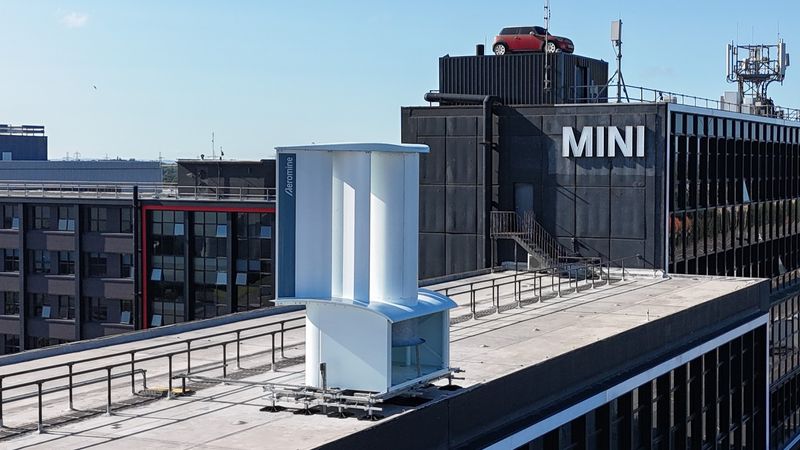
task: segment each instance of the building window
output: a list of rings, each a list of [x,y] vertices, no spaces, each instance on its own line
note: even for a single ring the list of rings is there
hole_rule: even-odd
[[[184,236],[184,223],[185,215],[183,211],[153,211],[153,224],[152,226],[153,234],[157,235],[172,236]]]
[[[105,298],[100,297],[85,297],[86,316],[86,320],[90,322],[108,322],[108,309]]]
[[[228,260],[227,256],[228,214],[216,212],[193,212],[194,251],[195,257],[193,261],[195,301],[193,310],[195,319],[209,318],[233,312],[227,290],[227,280]]]
[[[93,232],[104,232],[108,231],[108,209],[103,207],[91,207],[89,211],[89,230]]]
[[[3,315],[19,315],[19,292],[5,291],[1,293],[3,300]]]
[[[75,251],[58,251],[58,273],[61,275],[75,275]]]
[[[58,295],[56,299],[57,303],[57,307],[56,310],[57,314],[56,318],[62,319],[73,320],[75,317],[75,305],[74,296],[62,295]]]
[[[274,298],[272,267],[272,230],[274,219],[271,214],[263,213],[238,213],[235,221],[236,245],[236,279],[235,277],[237,310],[241,311],[269,306]]]
[[[75,231],[75,208],[67,206],[59,206],[58,209],[58,230],[63,231]]]
[[[142,275],[148,277],[151,303],[150,314],[146,319],[151,326],[169,325],[173,323],[182,322],[186,319],[186,307],[185,290],[192,287],[185,284],[186,264],[184,253],[186,246],[186,242],[184,222],[186,218],[185,211],[165,211],[157,210],[149,213],[150,225],[153,234],[150,256],[150,273]],[[125,323],[124,319],[121,315],[120,322]]]
[[[4,341],[3,354],[9,354],[18,353],[20,350],[19,336],[12,334],[3,334]]]
[[[32,263],[31,268],[33,273],[46,274],[52,273],[51,260],[50,252],[45,250],[32,250]]]
[[[120,211],[120,232],[125,233],[130,233],[133,231],[132,212],[131,208],[122,208]]]
[[[133,304],[132,300],[120,300],[120,324],[130,324],[133,312]]]
[[[133,278],[133,254],[120,254],[120,278]]]
[[[29,298],[30,316],[33,317],[42,317],[49,318],[49,307],[46,302],[46,294],[28,294]],[[45,306],[48,306],[47,317],[43,316]]]
[[[19,218],[18,209],[17,205],[11,205],[2,205],[3,217],[3,223],[2,225],[3,229],[19,230]]]
[[[50,220],[51,210],[50,206],[33,206],[33,229],[37,229],[46,230],[50,228]]]
[[[3,272],[19,272],[19,249],[0,249],[0,252],[2,252],[3,260]]]
[[[88,253],[88,275],[91,277],[103,277],[107,276],[107,254],[103,253]]]

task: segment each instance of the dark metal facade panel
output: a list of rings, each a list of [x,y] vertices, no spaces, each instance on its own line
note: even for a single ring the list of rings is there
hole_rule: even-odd
[[[445,184],[447,172],[446,165],[446,154],[445,149],[446,137],[419,137],[415,142],[422,144],[428,145],[430,149],[429,153],[424,153],[420,155],[420,185],[431,184]]]
[[[420,233],[444,233],[446,230],[446,211],[445,207],[446,203],[445,187],[441,185],[422,185],[420,188],[420,216],[419,229]]]
[[[477,236],[474,234],[446,234],[446,267],[447,273],[461,273],[469,271],[477,266]]]
[[[568,248],[572,248],[573,238],[579,254],[587,256],[597,254],[609,258],[612,247],[611,240],[622,238],[640,240],[645,251],[615,257],[643,255],[646,267],[663,267],[663,238],[664,204],[663,177],[665,169],[666,122],[664,105],[605,104],[601,105],[540,107],[527,106],[501,109],[500,129],[509,131],[500,135],[500,189],[498,210],[515,211],[515,184],[526,183],[532,185],[534,192],[534,210],[540,223]],[[645,127],[645,156],[641,158],[626,158],[619,154],[615,157],[564,157],[562,153],[562,135],[565,127],[571,127],[580,133],[583,127],[622,127],[635,125]],[[542,136],[532,136],[526,130],[537,129],[541,122]],[[535,165],[531,152],[539,153],[540,164]],[[500,252],[501,260],[508,260],[514,256]],[[514,125],[507,128],[503,126],[508,116]],[[525,134],[517,136],[511,130],[519,130]],[[526,119],[531,123],[527,127],[522,124]],[[596,239],[606,239],[601,246]],[[614,219],[626,222],[617,224]]]
[[[608,239],[611,233],[610,224],[610,189],[606,187],[579,186],[575,188],[575,208],[576,236],[586,239],[593,238],[603,238]]]
[[[568,248],[574,247],[585,256],[599,254],[607,258],[615,251],[616,258],[642,254],[646,267],[662,267],[664,246],[664,185],[666,142],[666,107],[662,104],[600,104],[571,106],[498,106],[494,113],[497,141],[493,154],[492,209],[506,211],[515,211],[515,185],[526,184],[532,188],[534,209],[539,222]],[[408,142],[431,143],[431,153],[421,159],[421,186],[445,186],[444,208],[448,235],[469,233],[487,241],[484,201],[480,200],[485,192],[481,178],[482,146],[477,145],[477,177],[474,183],[460,184],[471,179],[471,152],[457,150],[467,137],[448,135],[433,138],[422,135]],[[564,157],[562,153],[562,136],[564,127],[599,127],[616,126],[624,133],[624,126],[645,126],[645,154],[644,158],[608,157]],[[445,106],[430,108],[403,108],[403,136],[409,136],[419,129],[418,123],[452,123],[451,131],[461,119],[475,120],[483,113],[480,107]],[[436,201],[421,200],[421,224],[428,228],[442,195],[435,191],[422,188],[421,195],[434,194]],[[458,186],[474,186],[476,197],[473,202],[456,195]],[[513,260],[513,253],[505,246],[499,248],[497,262]],[[441,269],[440,261],[428,261],[425,251],[420,253],[420,273],[426,273],[424,266],[430,263]],[[489,267],[485,259],[479,255],[473,270]],[[475,228],[464,228],[470,216],[475,220]],[[629,245],[615,242],[626,238],[637,242]],[[619,254],[626,249],[634,249],[632,254]],[[603,244],[589,240],[605,239]]]
[[[484,236],[486,191],[484,184],[485,151],[482,144],[482,108],[473,106],[468,108],[439,108],[428,110],[435,113],[416,115],[414,108],[404,108],[401,113],[403,118],[402,134],[404,141],[427,144],[431,152],[420,156],[420,253],[419,278],[424,279],[437,277],[452,273],[475,270],[485,267],[487,254]],[[497,154],[493,152],[496,169]],[[495,170],[493,177],[498,177]]]
[[[419,239],[419,250],[420,260],[419,279],[425,279],[434,278],[446,274],[446,260],[447,256],[445,248],[446,233],[429,233],[421,232]]]
[[[613,187],[610,190],[610,203],[609,207],[610,229],[610,235],[612,239],[629,239],[642,240],[646,239],[647,219],[647,210],[646,191],[644,188],[638,189],[632,189]]]
[[[462,137],[454,136],[448,138],[446,150],[446,180],[447,184],[476,185],[481,175],[479,171],[478,144],[478,140],[473,136],[471,137]]]
[[[521,53],[498,56],[491,55],[475,56],[443,57],[439,59],[439,92],[449,93],[499,96],[505,104],[526,105],[571,103],[576,95],[575,84],[586,85],[591,84],[601,86],[606,84],[608,79],[608,62],[571,54],[558,53],[547,56],[550,60],[550,78],[552,82],[552,88],[548,93],[543,86],[546,63],[544,53]]]
[[[10,152],[13,160],[47,160],[48,156],[47,151],[47,136],[19,135],[0,135],[0,152]]]
[[[480,219],[478,216],[477,206],[479,193],[477,186],[454,186],[448,185],[446,188],[446,200],[445,204],[446,218],[446,232],[460,234],[475,234],[477,231],[476,222]]]

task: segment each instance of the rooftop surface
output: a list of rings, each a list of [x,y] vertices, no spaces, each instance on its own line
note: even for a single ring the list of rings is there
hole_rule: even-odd
[[[267,404],[261,387],[238,383],[256,382],[303,383],[303,329],[297,329],[287,334],[285,355],[271,372],[268,338],[245,341],[241,347],[241,368],[234,367],[235,354],[228,345],[229,378],[237,381],[229,383],[192,381],[193,395],[151,400],[125,407],[117,404],[133,397],[127,379],[114,380],[112,391],[115,411],[109,416],[101,414],[46,428],[44,434],[28,433],[2,441],[3,446],[14,448],[141,448],[147,446],[154,448],[248,449],[256,447],[283,448],[312,448],[397,419],[416,407],[383,404],[385,419],[373,422],[354,418],[336,419],[319,414],[299,415],[290,410],[279,412],[258,411]],[[587,280],[578,281],[580,288],[576,293],[574,280],[563,279],[562,298],[555,297],[556,289],[542,278],[544,300],[533,298],[533,294],[516,296],[513,288],[522,289],[530,282],[508,283],[496,288],[501,294],[497,302],[502,312],[462,321],[451,326],[451,366],[464,369],[456,383],[464,389],[451,391],[428,387],[418,393],[435,403],[527,367],[539,365],[572,351],[666,318],[764,281],[755,279],[678,276],[667,278],[650,271],[612,279],[612,285],[599,281],[594,289]],[[14,428],[36,423],[36,396],[29,401],[3,407],[5,426]],[[0,375],[27,367],[42,366],[62,360],[107,354],[120,350],[122,346],[112,346],[21,364],[0,366]],[[105,383],[85,387],[76,397],[75,408],[84,411],[104,408],[106,397]],[[202,365],[207,377],[220,377],[221,348],[192,353],[193,374]],[[45,423],[58,421],[50,418],[74,413],[67,410],[66,392],[45,396]],[[126,345],[127,349],[159,343],[178,345],[187,337],[208,334],[218,330],[206,329]],[[490,274],[428,287],[434,289],[457,286],[469,281],[490,286],[508,278],[508,273]],[[166,385],[166,363],[162,360],[146,364],[149,387]],[[273,322],[283,315],[226,325],[228,330]],[[33,375],[3,380],[4,386],[23,382]],[[174,358],[175,371],[185,370],[186,358]],[[460,304],[470,304],[470,295],[453,295]],[[161,349],[152,349],[147,354],[156,354]],[[444,380],[436,383],[440,387],[448,382]]]

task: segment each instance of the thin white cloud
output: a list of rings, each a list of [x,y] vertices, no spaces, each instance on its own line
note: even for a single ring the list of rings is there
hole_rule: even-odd
[[[89,18],[88,14],[84,13],[75,12],[73,11],[63,16],[60,21],[65,27],[70,28],[80,28],[86,25]]]

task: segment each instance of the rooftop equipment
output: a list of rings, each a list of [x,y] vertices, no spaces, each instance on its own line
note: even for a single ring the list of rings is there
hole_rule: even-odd
[[[327,144],[277,148],[278,167],[277,278],[278,304],[306,306],[306,362],[305,385],[322,390],[330,388],[378,393],[389,393],[449,375],[449,311],[456,303],[441,294],[418,288],[419,154],[429,152],[427,145],[356,144]]]
[[[767,90],[770,84],[776,81],[781,83],[785,80],[786,69],[790,64],[787,48],[782,38],[776,45],[757,44],[753,45],[737,45],[732,42],[727,45],[726,72],[728,82],[737,83],[738,88],[735,105],[727,105],[725,101],[731,98],[722,97],[723,109],[734,109],[739,112],[750,112],[760,115],[774,117],[779,117],[783,115],[781,110],[775,107],[774,103],[767,94]],[[746,107],[747,102],[752,105]]]

